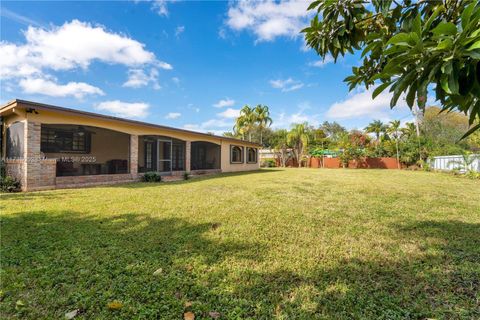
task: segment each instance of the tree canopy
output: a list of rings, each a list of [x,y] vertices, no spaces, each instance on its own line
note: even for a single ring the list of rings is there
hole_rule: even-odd
[[[308,9],[317,11],[309,26],[303,30],[307,44],[325,59],[329,54],[335,59],[346,54],[361,50],[362,61],[360,66],[352,68],[352,75],[345,79],[351,89],[359,85],[375,86],[373,93],[374,98],[387,88],[392,92],[391,107],[395,107],[403,94],[408,105],[413,109],[415,101],[421,110],[425,108],[429,89],[434,89],[436,100],[440,101],[444,111],[459,111],[468,116],[471,127],[468,134],[480,128],[480,3],[475,0],[439,0],[435,1],[389,0],[342,0],[319,0],[312,2]]]

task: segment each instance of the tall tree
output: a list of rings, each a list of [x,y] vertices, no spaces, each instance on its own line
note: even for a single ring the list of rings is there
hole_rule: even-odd
[[[395,141],[397,164],[399,170],[400,168],[400,160],[399,145],[399,141],[401,137],[402,133],[401,127],[400,129],[401,124],[399,120],[394,120],[389,123],[387,130],[387,131],[394,140]]]
[[[368,125],[365,129],[366,132],[375,134],[376,141],[377,147],[379,146],[386,131],[387,127],[381,120],[375,120],[369,124]]]
[[[351,89],[363,85],[367,87],[374,86],[373,99],[387,88],[393,93],[390,106],[395,107],[401,95],[406,93],[406,101],[409,107],[413,109],[415,101],[423,111],[426,104],[428,88],[434,86],[436,98],[442,103],[444,110],[457,110],[468,116],[471,127],[467,134],[480,129],[480,123],[475,124],[480,118],[480,3],[476,0],[444,0],[428,1],[398,0],[347,0],[341,1],[320,0],[312,2],[308,9],[317,11],[309,26],[303,30],[307,44],[325,59],[330,54],[335,60],[349,52],[353,54],[356,50],[362,50],[362,66],[352,68],[352,75],[345,79]]]
[[[258,125],[260,133],[260,144],[263,145],[263,132],[265,128],[269,127],[272,123],[268,106],[259,104],[255,107],[254,111],[255,113],[256,121]]]
[[[320,127],[320,129],[324,131],[328,138],[334,142],[338,142],[343,134],[348,132],[347,131],[344,126],[342,126],[336,122],[332,122],[324,121]]]
[[[252,137],[252,132],[257,122],[257,118],[253,108],[247,105],[245,105],[240,111],[240,116],[236,120],[234,127],[234,131],[240,133],[243,138],[245,138],[245,133],[248,137],[248,139],[251,143]]]
[[[288,131],[284,129],[278,129],[273,133],[272,142],[272,146],[275,151],[279,156],[279,159],[282,167],[285,167],[288,159],[288,151],[289,147],[288,140]]]
[[[301,124],[294,124],[292,128],[288,134],[287,139],[288,142],[291,146],[298,163],[298,167],[301,167],[301,160],[305,157],[309,141],[309,134],[308,130],[309,128],[308,123],[303,123]]]

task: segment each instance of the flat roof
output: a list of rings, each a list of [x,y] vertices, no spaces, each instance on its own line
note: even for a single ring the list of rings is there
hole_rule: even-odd
[[[248,144],[260,147],[260,144],[239,139],[211,134],[198,132],[195,131],[155,124],[139,121],[112,116],[95,113],[57,106],[36,102],[18,99],[16,99],[7,103],[0,108],[0,112],[4,109],[14,104],[19,104],[31,106],[37,109],[42,110],[46,110],[58,112],[71,113],[89,117],[104,119],[112,121],[119,122],[141,126],[150,127],[179,132],[192,134],[201,136],[212,137],[232,141],[239,143]]]

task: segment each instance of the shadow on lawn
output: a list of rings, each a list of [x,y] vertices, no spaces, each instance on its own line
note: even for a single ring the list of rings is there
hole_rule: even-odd
[[[99,218],[75,212],[26,212],[2,218],[2,289],[6,294],[0,306],[1,314],[31,318],[60,318],[65,312],[78,308],[82,310],[81,318],[111,318],[113,313],[105,308],[106,302],[121,300],[125,307],[113,314],[119,318],[180,318],[185,310],[184,302],[193,301],[191,308],[199,318],[208,318],[208,311],[220,311],[225,319],[236,318],[268,319],[272,318],[327,319],[420,319],[433,317],[454,319],[479,317],[478,299],[480,272],[480,224],[472,224],[455,221],[427,221],[394,226],[392,238],[396,244],[412,241],[422,250],[394,259],[366,260],[359,258],[318,261],[317,268],[289,271],[287,260],[284,267],[272,271],[249,267],[266,262],[267,247],[251,242],[225,241],[222,232],[222,226],[215,223],[194,224],[180,219],[159,219],[131,214],[123,214],[108,218]],[[23,300],[27,306],[15,309],[17,300]],[[160,275],[152,274],[161,267]]]
[[[87,319],[96,316],[109,317],[105,305],[112,300],[120,300],[129,306],[118,313],[120,317],[130,318],[139,314],[154,317],[174,318],[183,313],[184,301],[193,301],[205,293],[208,282],[199,282],[199,278],[210,272],[209,268],[225,259],[256,260],[261,259],[261,246],[247,243],[212,240],[208,237],[217,238],[222,226],[216,223],[193,224],[180,219],[159,219],[133,214],[123,214],[108,218],[100,218],[70,211],[48,212],[21,212],[2,217],[2,267],[4,271],[2,290],[7,293],[0,305],[0,314],[34,318],[62,318],[67,311],[80,308]],[[15,303],[20,299],[28,305],[16,311]],[[221,274],[216,273],[217,282],[221,281]],[[160,275],[152,274],[161,267]]]
[[[154,185],[161,186],[167,186],[171,184],[184,184],[197,182],[201,181],[210,180],[221,178],[241,176],[255,175],[283,171],[285,170],[276,168],[274,169],[263,169],[252,171],[231,172],[223,173],[210,174],[200,175],[192,177],[188,180],[182,180],[165,183],[162,182],[154,184],[150,183],[132,183],[124,184],[112,185],[109,187],[128,188],[139,188],[150,187]]]

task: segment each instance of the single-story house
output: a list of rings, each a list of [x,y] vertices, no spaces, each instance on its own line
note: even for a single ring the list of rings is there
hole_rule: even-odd
[[[5,162],[7,174],[15,177],[20,180],[24,191],[86,186],[134,181],[138,180],[143,173],[154,171],[166,176],[181,176],[185,173],[198,174],[255,170],[259,169],[258,152],[258,144],[237,139],[115,117],[22,100],[14,100],[0,107],[1,143],[0,155]]]

